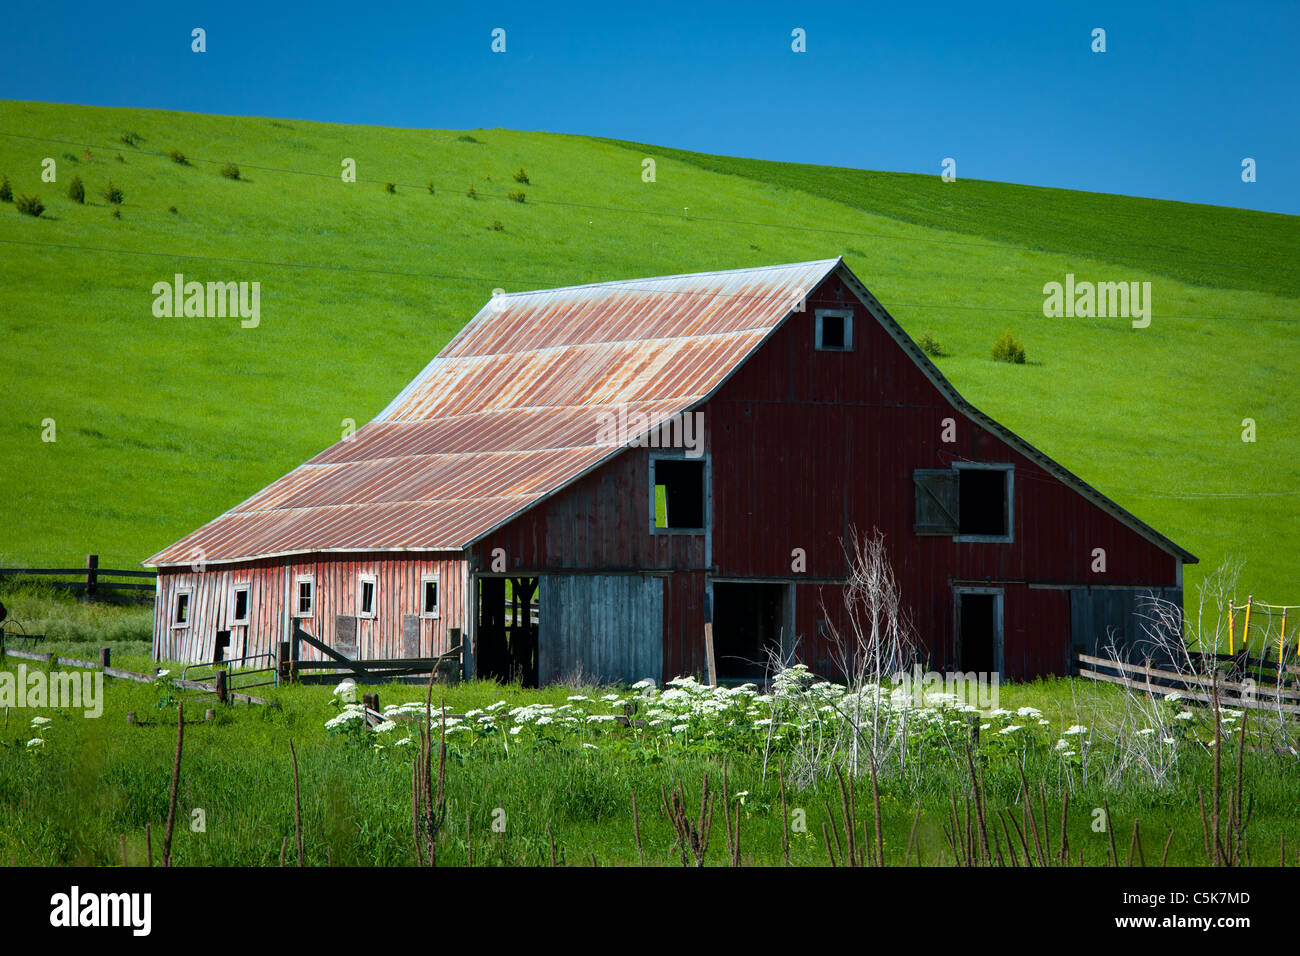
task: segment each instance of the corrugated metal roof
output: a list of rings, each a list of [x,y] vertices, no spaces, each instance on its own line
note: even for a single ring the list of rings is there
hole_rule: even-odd
[[[150,566],[214,563],[316,551],[458,550],[616,454],[622,446],[601,438],[602,414],[625,407],[629,418],[643,413],[648,430],[705,399],[841,261],[832,259],[787,265],[606,283],[495,296],[375,420],[234,508],[144,562]]]

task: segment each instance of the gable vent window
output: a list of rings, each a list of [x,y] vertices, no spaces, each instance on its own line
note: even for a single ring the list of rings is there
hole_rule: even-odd
[[[919,535],[950,536],[959,541],[980,542],[1013,542],[1013,504],[1014,470],[1013,465],[964,462],[946,470],[919,469],[914,472],[915,502],[914,532]]]
[[[852,310],[816,310],[816,350],[847,351],[852,349]]]

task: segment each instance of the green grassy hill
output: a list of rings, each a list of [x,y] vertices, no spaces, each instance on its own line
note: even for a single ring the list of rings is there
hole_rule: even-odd
[[[493,292],[814,259],[841,254],[913,336],[929,329],[949,353],[937,364],[973,402],[1214,566],[1228,553],[1246,558],[1244,585],[1265,601],[1300,603],[1300,576],[1294,572],[1300,481],[1297,381],[1300,353],[1300,219],[1274,214],[993,183],[734,159],[582,137],[501,130],[420,131],[7,101],[0,104],[0,169],[19,195],[39,194],[47,210],[38,220],[0,205],[0,323],[4,345],[0,456],[0,561],[50,565],[98,552],[104,565],[131,565],[244,498],[340,437],[345,418],[362,424],[385,406]],[[1151,280],[1155,318],[1141,331],[1122,319],[1046,319],[1042,285],[1067,273],[1097,281]],[[190,279],[261,282],[261,326],[242,330],[238,319],[154,318],[152,286],[179,272]],[[1012,367],[989,360],[993,339],[1008,327],[1025,343],[1030,364]],[[118,219],[101,194],[110,179],[126,193]],[[85,206],[66,197],[73,174],[87,185]],[[57,161],[57,184],[40,181],[45,156]],[[342,159],[356,159],[357,183],[340,181]],[[641,181],[644,157],[656,159],[656,183]],[[1257,422],[1257,442],[1241,441],[1243,418]],[[43,420],[54,419],[57,442],[42,442]],[[226,162],[239,165],[238,181],[219,174]]]

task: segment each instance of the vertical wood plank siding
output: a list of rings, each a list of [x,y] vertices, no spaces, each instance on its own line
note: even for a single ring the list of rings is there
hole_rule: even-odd
[[[421,577],[426,574],[439,575],[439,616],[420,619],[419,656],[430,656],[450,650],[450,628],[465,628],[465,562],[456,555],[440,553],[433,555],[388,554],[374,555],[316,555],[211,567],[201,573],[160,569],[155,614],[154,658],[196,662],[213,660],[217,630],[232,630],[229,657],[278,652],[278,643],[285,638],[285,597],[296,600],[295,578],[306,573],[315,576],[315,596],[312,616],[299,620],[305,631],[333,646],[337,616],[358,616],[360,576],[364,574],[376,577],[375,617],[358,619],[359,656],[378,659],[403,657],[402,632],[404,615],[421,613]],[[232,589],[239,584],[251,585],[248,626],[230,625]],[[191,588],[190,624],[182,629],[171,626],[177,592]],[[304,660],[318,659],[324,655],[305,645],[299,651]]]
[[[799,659],[828,674],[832,650],[818,634],[818,621],[844,625],[839,584],[848,570],[842,545],[852,530],[883,530],[893,566],[931,666],[944,670],[954,666],[954,581],[991,581],[1004,589],[1004,677],[1021,678],[1067,671],[1071,628],[1069,591],[1029,588],[1031,582],[1176,588],[1180,560],[1090,501],[989,431],[959,413],[836,276],[831,276],[809,296],[806,312],[794,314],[702,407],[712,476],[712,566],[706,565],[704,536],[650,534],[648,449],[631,449],[482,540],[473,550],[475,567],[485,567],[494,548],[504,548],[510,569],[525,573],[656,570],[665,572],[662,675],[704,672],[704,593],[711,578],[794,580]],[[945,469],[965,460],[1014,464],[1013,543],[974,543],[914,534],[914,469]],[[818,307],[853,310],[853,350],[845,352],[815,350],[815,317]],[[1106,550],[1107,572],[1091,571],[1093,548]],[[792,551],[798,547],[807,555],[807,571],[792,573]],[[955,418],[957,442],[942,442],[943,420]],[[1087,462],[1064,463],[1086,471]],[[586,618],[572,619],[580,631]]]
[[[602,679],[628,679],[627,674],[661,680],[664,591],[664,577],[650,574],[554,574],[541,577],[540,606],[546,610],[540,616],[538,642],[538,667],[540,683],[555,682],[577,673]]]

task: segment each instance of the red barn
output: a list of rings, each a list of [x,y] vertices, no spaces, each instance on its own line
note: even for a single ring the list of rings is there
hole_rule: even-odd
[[[777,646],[833,677],[829,636],[847,566],[843,545],[851,529],[882,529],[901,589],[933,668],[996,671],[1011,679],[1067,672],[1074,647],[1093,647],[1109,629],[1133,640],[1138,596],[1151,592],[1181,603],[1182,565],[1197,559],[965,401],[842,261],[836,260],[601,284],[496,296],[374,421],[145,562],[159,569],[154,656],[195,662],[275,651],[294,623],[350,656],[374,658],[437,655],[465,635],[468,674],[547,682],[580,673],[609,681],[705,672],[705,616],[711,616],[720,677],[751,678],[766,646]]]

